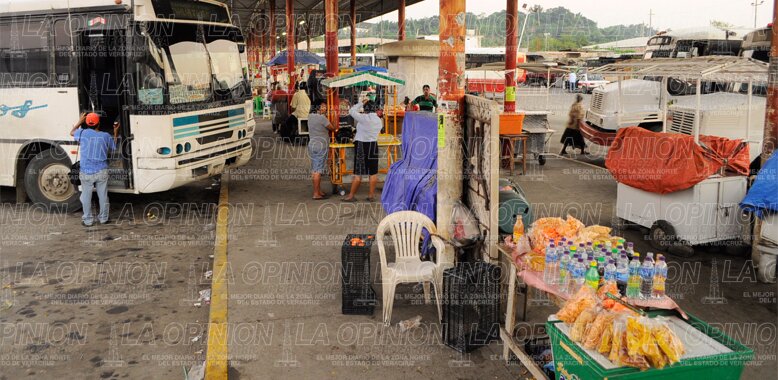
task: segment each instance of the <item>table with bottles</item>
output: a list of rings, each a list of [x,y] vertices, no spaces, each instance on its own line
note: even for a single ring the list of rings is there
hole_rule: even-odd
[[[503,359],[509,360],[509,354],[513,353],[530,371],[537,378],[546,378],[532,359],[514,339],[514,334],[516,329],[517,295],[522,293],[523,299],[522,320],[526,320],[530,288],[552,295],[559,304],[567,300],[582,286],[589,286],[595,290],[610,283],[619,289],[619,296],[630,305],[643,308],[675,309],[686,319],[686,315],[664,291],[667,274],[667,264],[663,255],[658,255],[655,259],[650,251],[642,262],[632,243],[621,241],[615,247],[610,244],[594,242],[580,243],[576,245],[566,239],[558,243],[550,241],[546,249],[542,271],[530,264],[526,264],[519,258],[528,252],[516,253],[516,247],[498,243],[498,251],[507,258],[516,276],[508,276],[508,289],[506,309],[505,326],[500,332],[504,345]]]

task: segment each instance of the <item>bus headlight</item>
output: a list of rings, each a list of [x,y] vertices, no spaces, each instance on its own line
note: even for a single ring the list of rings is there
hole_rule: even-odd
[[[181,144],[177,144],[176,147],[176,154],[181,154],[183,151],[183,145]]]
[[[161,155],[167,155],[171,153],[171,149],[167,147],[162,147],[157,149],[157,153]]]
[[[184,146],[184,150],[185,152],[189,152],[191,149],[191,143],[187,142],[186,142]]]

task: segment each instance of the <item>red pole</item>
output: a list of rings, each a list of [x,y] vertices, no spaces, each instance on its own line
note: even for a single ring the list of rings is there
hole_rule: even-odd
[[[338,65],[338,40],[337,36],[338,28],[338,0],[325,0],[325,54],[327,77],[332,77],[337,76],[339,70]],[[330,102],[330,107],[328,107],[328,114],[330,122],[335,126],[339,126],[339,101],[337,91],[330,89],[328,91],[328,99]]]
[[[504,113],[510,113],[515,112],[515,102],[516,78],[515,78],[517,62],[517,41],[518,19],[518,0],[507,0],[506,25],[506,31],[505,76],[504,105]]]
[[[768,85],[766,113],[764,131],[763,146],[761,156],[761,163],[764,164],[774,151],[778,142],[778,0],[774,0],[774,10],[772,28],[772,36],[768,74]]]
[[[356,0],[350,0],[350,22],[351,26],[350,35],[350,48],[351,58],[350,60],[351,66],[356,66]]]
[[[463,108],[465,75],[464,77],[465,61],[465,0],[440,0],[440,30],[439,34],[440,48],[438,87],[440,98],[444,100],[454,101],[458,102],[457,114],[461,115]]]
[[[287,55],[287,69],[289,77],[288,91],[290,94],[294,92],[296,80],[296,73],[294,56],[295,42],[295,36],[296,26],[294,20],[294,7],[293,0],[286,0],[286,11]]]
[[[269,34],[271,51],[269,57],[272,58],[276,53],[277,48],[276,33],[275,13],[276,5],[275,0],[270,0],[269,4],[270,10],[270,36]]]
[[[260,12],[260,20],[261,24],[258,22],[259,28],[258,40],[260,47],[259,56],[260,68],[264,63],[265,59],[266,35],[265,10],[263,8]]]
[[[401,41],[405,40],[406,35],[405,34],[405,12],[406,0],[399,0],[398,9],[398,40]]]

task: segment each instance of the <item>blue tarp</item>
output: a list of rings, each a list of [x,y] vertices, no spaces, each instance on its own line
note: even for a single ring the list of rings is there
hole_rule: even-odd
[[[743,200],[739,205],[743,210],[753,212],[761,218],[765,210],[778,212],[778,154],[773,154],[767,161],[758,173],[756,179]]]
[[[366,65],[359,65],[354,67],[355,72],[370,71],[386,73],[389,71],[385,68],[376,66]]]
[[[437,171],[437,116],[429,112],[406,112],[402,128],[402,159],[394,163],[390,168],[385,181],[381,199],[383,207],[387,214],[399,211],[410,210],[419,212],[429,217],[432,221],[436,221]],[[423,252],[427,253],[428,241],[425,241]]]
[[[295,65],[304,64],[316,64],[323,65],[326,63],[324,58],[312,53],[306,51],[300,50],[294,50],[294,57]],[[287,56],[288,52],[285,50],[275,56],[269,61],[265,64],[268,66],[285,65],[287,64]]]

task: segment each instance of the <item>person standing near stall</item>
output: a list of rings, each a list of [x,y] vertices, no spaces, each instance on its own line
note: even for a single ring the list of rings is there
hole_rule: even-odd
[[[356,202],[355,196],[360,186],[362,178],[361,177],[365,175],[369,176],[369,193],[366,201],[372,202],[375,201],[375,192],[378,179],[378,162],[379,158],[378,149],[378,137],[383,127],[382,116],[383,118],[383,111],[378,104],[371,100],[366,100],[361,103],[358,103],[349,109],[349,115],[354,119],[356,127],[356,134],[354,140],[354,146],[355,150],[354,159],[354,173],[350,193],[341,201],[348,202]]]
[[[575,149],[581,149],[581,155],[586,154],[585,150],[586,146],[580,129],[580,125],[585,115],[582,101],[584,97],[580,94],[576,94],[576,99],[569,112],[569,118],[564,132],[560,141],[563,145],[560,155],[567,155],[567,146],[571,146]]]
[[[430,92],[430,86],[425,84],[423,87],[423,94],[416,97],[411,104],[414,105],[418,105],[421,111],[429,111],[434,112],[437,107],[436,99]]]
[[[321,190],[321,176],[326,170],[326,163],[330,140],[330,132],[335,130],[326,116],[326,107],[323,102],[319,101],[313,104],[308,119],[309,136],[308,151],[311,161],[312,168],[313,196],[313,200],[320,200],[328,198]]]

